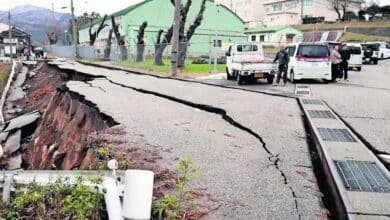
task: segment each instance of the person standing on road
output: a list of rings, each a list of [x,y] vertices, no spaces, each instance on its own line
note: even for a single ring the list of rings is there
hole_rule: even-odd
[[[340,63],[342,62],[341,58],[341,54],[339,52],[339,47],[337,44],[332,51],[330,57],[332,65],[331,67],[332,79],[334,82],[340,75]]]
[[[341,76],[339,77],[343,77],[345,81],[348,81],[348,65],[350,58],[350,53],[346,44],[344,44],[340,52],[341,58],[342,61],[340,65],[341,69]]]
[[[287,75],[289,59],[289,56],[286,50],[284,45],[281,45],[280,48],[279,53],[278,51],[273,62],[279,61],[277,78],[275,86],[279,84],[280,83],[280,79],[282,76],[283,73],[283,78],[284,86],[286,85],[287,81]]]

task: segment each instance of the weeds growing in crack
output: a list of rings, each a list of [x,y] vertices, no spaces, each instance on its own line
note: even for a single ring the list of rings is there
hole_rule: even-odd
[[[43,186],[35,182],[25,185],[17,185],[15,191],[11,196],[12,199],[7,203],[0,202],[0,218],[9,219],[88,219],[97,220],[106,218],[104,209],[103,194],[96,189],[90,186],[82,185],[83,178],[79,177],[75,183],[69,183],[68,179],[59,179],[56,181],[45,186]]]
[[[190,188],[189,183],[194,179],[199,177],[199,173],[197,167],[190,159],[186,158],[182,158],[176,165],[178,171],[178,175],[175,182],[175,188],[173,192],[169,194],[165,194],[163,198],[155,202],[154,201],[152,213],[155,217],[160,220],[164,219],[168,219],[172,220],[177,219],[181,219],[190,211],[196,207],[196,201],[193,195],[194,190]]]

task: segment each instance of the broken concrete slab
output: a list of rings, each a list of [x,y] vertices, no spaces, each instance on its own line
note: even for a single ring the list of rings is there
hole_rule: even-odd
[[[16,79],[15,80],[11,85],[8,95],[7,100],[10,101],[15,101],[24,98],[25,94],[23,91],[22,87],[26,79],[28,71],[28,69],[27,67],[23,67],[21,72],[20,73],[16,75]]]
[[[21,145],[21,131],[20,129],[10,135],[9,136],[6,141],[4,145],[3,144],[4,148],[3,147],[4,152],[8,155],[11,155],[20,149]]]
[[[8,170],[13,170],[20,169],[22,165],[22,156],[20,153],[19,155],[12,157],[8,159]]]
[[[37,111],[33,111],[35,112],[27,113],[25,114],[10,120],[11,121],[6,122],[6,124],[4,130],[1,132],[6,132],[21,128],[34,122],[40,117],[40,113]]]

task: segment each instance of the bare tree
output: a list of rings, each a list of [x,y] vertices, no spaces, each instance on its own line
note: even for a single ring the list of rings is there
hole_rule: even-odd
[[[202,0],[201,7],[195,20],[191,26],[185,31],[186,22],[189,11],[192,4],[192,0],[187,0],[184,6],[182,3],[180,12],[181,16],[181,20],[179,32],[179,46],[178,63],[178,67],[184,67],[186,56],[188,44],[196,30],[201,24],[206,6],[206,0]],[[163,53],[167,45],[171,42],[173,30],[173,24],[167,31],[162,40],[161,41],[161,37],[163,32],[161,29],[158,33],[157,40],[155,47],[155,65],[162,65],[163,63],[162,61]],[[172,5],[175,6],[174,0],[171,0]]]
[[[163,65],[163,54],[165,49],[171,41],[173,33],[173,26],[171,26],[167,31],[164,36],[163,38],[162,35],[164,32],[163,30],[159,30],[156,43],[155,46],[155,52],[154,63],[157,65]]]
[[[137,53],[136,62],[140,62],[143,61],[143,57],[145,48],[145,43],[144,36],[145,30],[148,24],[146,21],[144,22],[143,22],[138,31],[137,40]]]
[[[90,41],[89,42],[90,46],[93,46],[95,42],[98,37],[99,33],[106,27],[108,26],[105,22],[107,18],[107,15],[105,15],[98,28],[94,30],[92,30],[94,25],[93,24],[93,19],[90,19],[89,36]]]
[[[333,10],[337,13],[338,17],[338,20],[343,21],[345,21],[345,17],[348,7],[348,5],[353,3],[353,0],[328,0]]]
[[[193,23],[188,29],[185,36],[183,33],[184,38],[183,36],[180,41],[179,48],[178,63],[178,67],[184,67],[185,63],[186,55],[187,57],[188,42],[190,41],[194,34],[196,30],[201,24],[203,19],[203,15],[206,8],[206,0],[203,0],[201,6],[201,7],[196,18]],[[183,31],[184,33],[184,29],[183,27]]]
[[[112,28],[114,34],[119,48],[120,48],[121,60],[127,60],[127,50],[125,46],[125,40],[124,36],[121,36],[119,29],[119,24],[116,24],[114,16],[111,16]]]

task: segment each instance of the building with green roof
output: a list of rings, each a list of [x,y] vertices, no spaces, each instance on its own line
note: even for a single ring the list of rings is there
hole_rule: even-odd
[[[208,53],[212,50],[214,51],[219,50],[220,52],[226,50],[231,43],[238,42],[247,41],[247,37],[244,33],[244,21],[233,12],[225,6],[216,4],[213,0],[207,0],[202,24],[198,27],[190,42],[189,51],[191,55]],[[121,35],[125,36],[126,45],[131,47],[135,45],[139,27],[144,21],[148,21],[148,26],[145,31],[145,41],[147,46],[145,52],[149,54],[153,53],[158,31],[162,29],[166,31],[171,25],[173,20],[174,8],[170,1],[166,0],[146,0],[138,4],[129,7],[113,14],[115,17],[120,29]],[[193,0],[187,19],[186,28],[188,28],[194,21],[200,9],[201,4],[201,0]],[[101,31],[95,43],[95,46],[104,46],[106,45],[111,25],[110,15],[106,22],[107,26]],[[79,40],[82,45],[88,45],[89,41],[89,35],[88,33],[89,25],[85,25],[79,29]],[[96,20],[93,28],[97,28],[102,20]]]
[[[284,44],[290,43],[293,42],[296,37],[302,36],[303,33],[299,30],[294,28],[291,26],[268,26],[270,27],[266,27],[250,29],[246,30],[245,33],[248,37],[248,40],[252,42],[261,42],[265,44],[274,45],[283,43]]]

